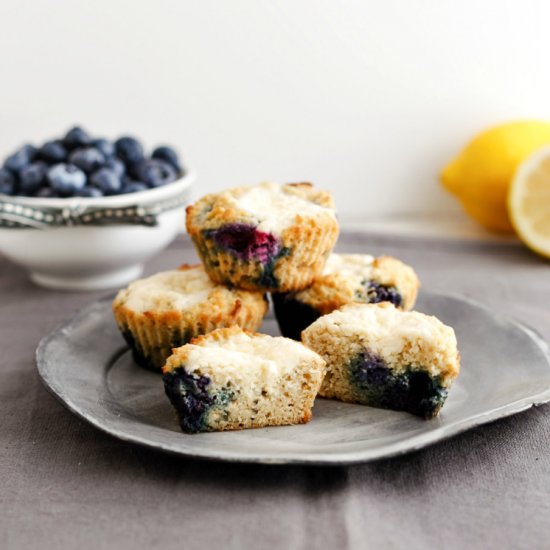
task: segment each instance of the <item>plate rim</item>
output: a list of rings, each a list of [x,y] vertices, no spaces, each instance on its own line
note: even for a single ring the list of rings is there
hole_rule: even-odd
[[[273,457],[240,452],[219,450],[207,453],[196,450],[177,449],[160,442],[155,442],[117,428],[102,424],[100,420],[83,412],[71,398],[64,394],[63,389],[50,375],[47,366],[47,352],[49,344],[60,334],[68,330],[91,310],[102,305],[108,304],[114,294],[109,294],[90,303],[76,311],[69,319],[65,320],[40,340],[35,353],[38,374],[43,386],[59,402],[74,415],[102,432],[120,440],[189,459],[241,463],[253,463],[269,465],[297,465],[342,466],[369,462],[404,455],[435,444],[475,428],[525,411],[550,402],[550,381],[546,388],[530,396],[522,398],[468,418],[460,420],[450,425],[437,427],[432,430],[415,435],[408,439],[392,443],[384,448],[342,452],[311,456],[306,455],[298,457],[283,453]],[[543,354],[550,370],[550,346],[536,330],[522,322],[504,314],[497,313],[486,305],[469,296],[454,292],[432,291],[423,291],[424,296],[439,296],[465,302],[472,306],[483,310],[502,322],[512,325],[527,335]],[[128,349],[121,340],[120,348],[113,350],[113,355]],[[182,436],[193,437],[193,435],[181,434]]]

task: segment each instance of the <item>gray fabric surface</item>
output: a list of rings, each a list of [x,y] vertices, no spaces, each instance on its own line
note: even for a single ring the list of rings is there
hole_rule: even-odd
[[[118,441],[83,423],[60,405],[42,387],[35,368],[34,351],[39,340],[78,309],[106,292],[83,293],[47,291],[28,283],[23,272],[0,257],[0,547],[5,549],[34,548],[186,548],[284,548],[288,549],[325,548],[461,548],[550,548],[550,406],[542,406],[466,433],[426,449],[401,457],[358,466],[333,468],[242,465],[184,460]],[[550,341],[550,265],[517,245],[423,240],[345,235],[339,243],[339,251],[394,254],[415,266],[426,289],[458,291],[529,324]],[[147,266],[148,273],[172,267],[195,257],[186,244],[178,241]]]

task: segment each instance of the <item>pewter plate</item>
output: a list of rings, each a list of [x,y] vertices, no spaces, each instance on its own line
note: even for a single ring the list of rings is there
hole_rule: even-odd
[[[136,366],[113,321],[109,299],[93,303],[62,327],[43,339],[37,350],[38,370],[45,385],[70,411],[105,432],[123,440],[190,457],[231,461],[268,463],[329,464],[339,465],[369,461],[416,450],[469,429],[550,401],[550,357],[547,344],[533,331],[512,320],[500,317],[481,305],[460,296],[423,292],[417,310],[434,315],[455,328],[461,354],[462,369],[438,418],[427,421],[405,413],[348,404],[317,398],[312,421],[305,425],[190,435],[181,432],[170,404],[164,394],[161,376]],[[279,333],[273,316],[267,318],[261,330],[274,335]]]

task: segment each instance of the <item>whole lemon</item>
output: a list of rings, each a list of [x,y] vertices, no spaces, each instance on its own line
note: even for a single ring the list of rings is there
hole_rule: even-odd
[[[508,216],[507,207],[507,195],[510,184],[518,166],[527,157],[536,150],[550,142],[550,122],[528,120],[507,123],[491,128],[474,137],[451,163],[444,168],[440,176],[442,185],[459,199],[468,214],[488,229],[504,232],[513,232],[513,228]]]

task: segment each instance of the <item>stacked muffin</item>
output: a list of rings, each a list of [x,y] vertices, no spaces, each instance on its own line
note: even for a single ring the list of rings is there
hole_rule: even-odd
[[[242,187],[206,196],[187,209],[187,229],[210,277],[215,282],[257,291],[286,292],[301,290],[309,286],[321,272],[337,240],[339,229],[335,214],[333,200],[329,193],[317,190],[309,183],[280,185],[272,183],[265,183],[252,187]]]
[[[165,391],[176,410],[183,431],[190,433],[308,422],[316,395],[405,411],[429,418],[437,414],[458,371],[458,356],[453,330],[434,319],[418,313],[407,313],[415,304],[419,283],[413,270],[395,258],[331,254],[339,233],[332,196],[305,183],[283,185],[266,183],[251,187],[242,187],[207,195],[188,208],[186,226],[203,265],[187,266],[137,281],[118,294],[113,304],[116,321],[139,364],[163,372]],[[287,338],[256,334],[267,310],[266,292],[270,292],[281,332]],[[420,350],[418,360],[408,353],[394,354],[386,361],[385,347]],[[401,339],[387,337],[395,334],[399,325]]]

